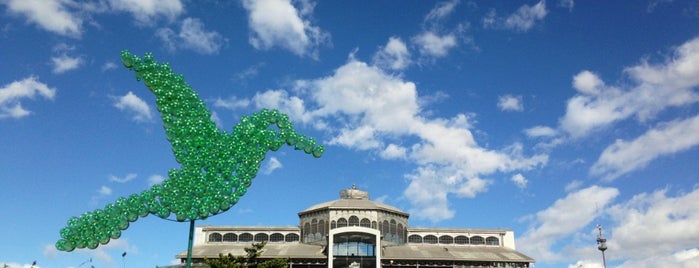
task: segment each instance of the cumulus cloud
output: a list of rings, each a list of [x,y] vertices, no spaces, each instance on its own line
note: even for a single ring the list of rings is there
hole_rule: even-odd
[[[503,111],[522,111],[524,110],[524,106],[522,102],[522,97],[520,96],[506,95],[502,96],[499,96],[497,106]]]
[[[71,7],[74,3],[72,1],[56,0],[10,0],[2,2],[7,6],[10,13],[26,17],[27,21],[36,25],[44,30],[68,37],[79,38],[82,32],[82,25],[83,21]]]
[[[455,35],[451,34],[441,35],[441,36],[434,32],[426,31],[417,36],[413,37],[412,41],[418,46],[421,54],[426,56],[431,57],[437,58],[444,57],[448,54],[449,50],[457,46],[457,40]]]
[[[114,106],[120,110],[124,111],[128,111],[134,114],[132,119],[138,122],[146,122],[152,120],[152,112],[150,106],[144,101],[130,91],[125,95],[120,97],[116,97],[116,102],[115,100]]]
[[[554,261],[560,261],[564,259],[559,252],[555,252],[551,247],[559,241],[565,239],[578,232],[585,227],[593,220],[601,214],[600,208],[606,207],[619,193],[618,189],[598,186],[593,186],[570,193],[562,198],[555,201],[553,205],[532,215],[534,225],[526,231],[524,235],[517,239],[517,243],[519,250],[531,255],[538,256],[537,261],[549,262]]]
[[[244,99],[239,99],[233,96],[226,99],[219,98],[215,99],[213,105],[217,108],[222,108],[230,110],[235,110],[247,107],[250,105],[250,100]]]
[[[51,59],[54,67],[52,71],[56,74],[60,74],[71,70],[79,68],[83,62],[82,58],[78,57],[72,57],[64,54],[59,56],[53,57]]]
[[[505,17],[498,17],[494,9],[483,18],[483,26],[486,28],[507,29],[525,32],[533,28],[537,22],[543,20],[548,13],[545,1],[543,0],[532,6],[526,5],[526,4],[519,7],[517,11]]]
[[[162,28],[157,31],[156,34],[164,43],[167,48],[172,51],[179,49],[189,49],[201,54],[215,54],[219,52],[225,40],[222,35],[215,31],[207,31],[200,19],[194,18],[185,18],[182,22],[178,33],[169,28]]]
[[[264,167],[262,169],[262,174],[268,175],[275,171],[275,170],[279,169],[283,167],[282,163],[275,157],[271,157],[266,163]]]
[[[254,48],[264,50],[279,47],[286,49],[299,56],[308,56],[314,58],[318,57],[318,47],[330,41],[330,35],[316,26],[313,26],[309,18],[315,5],[309,1],[298,1],[299,7],[295,7],[290,0],[262,0],[258,1],[248,0],[243,0],[243,6],[248,12],[248,19],[249,27],[251,31],[249,41]]]
[[[385,46],[383,47],[374,55],[373,62],[374,65],[387,70],[394,70],[398,71],[402,70],[406,68],[411,64],[410,53],[406,45],[400,38],[396,37],[391,37]]]
[[[147,181],[148,182],[148,186],[151,186],[162,183],[165,179],[163,176],[159,175],[153,175],[149,177]]]
[[[533,138],[542,137],[552,137],[557,135],[558,134],[556,129],[550,127],[542,126],[534,126],[536,127],[529,128],[524,130],[525,134],[529,137]]]
[[[171,21],[172,21],[184,12],[184,6],[180,0],[108,0],[109,5],[112,10],[130,13],[135,19],[137,24],[148,25],[152,24],[158,18],[163,17]]]
[[[589,71],[582,71],[573,78],[573,86],[578,93],[568,101],[565,115],[560,120],[560,127],[574,138],[584,137],[595,131],[606,127],[616,122],[633,117],[642,122],[654,117],[657,113],[671,107],[685,106],[699,101],[699,94],[692,89],[699,86],[699,37],[682,44],[676,49],[673,57],[661,64],[651,64],[645,61],[638,65],[626,68],[625,72],[635,84],[627,88],[606,85],[597,75]]]
[[[699,132],[699,115],[691,118],[682,120],[677,120],[662,124],[655,128],[649,130],[642,135],[631,141],[618,140],[604,150],[597,161],[592,167],[590,171],[592,175],[601,176],[607,180],[612,180],[617,178],[622,175],[644,167],[653,160],[663,156],[680,152],[699,145],[699,136],[695,134]]]
[[[432,21],[439,20],[444,18],[453,12],[455,8],[460,2],[459,0],[454,0],[450,1],[446,1],[437,3],[435,7],[426,15],[425,20],[426,21]]]
[[[122,178],[111,175],[109,177],[109,181],[114,182],[120,183],[124,183],[132,180],[136,178],[137,176],[138,175],[134,173],[130,173],[126,175],[126,176]]]
[[[519,188],[521,189],[525,189],[527,187],[528,181],[522,174],[518,173],[511,177],[511,181]]]
[[[47,85],[41,82],[34,76],[31,76],[19,81],[15,81],[0,88],[0,119],[9,118],[20,118],[30,115],[31,111],[25,109],[20,101],[24,99],[34,99],[37,95],[49,100],[53,100],[57,89],[48,87]]]
[[[340,129],[321,128],[325,124],[313,125],[327,131],[331,135],[327,143],[346,147],[350,149],[372,151],[387,159],[402,159],[414,163],[419,167],[404,176],[410,181],[403,195],[412,203],[411,213],[435,221],[451,218],[454,212],[449,207],[448,197],[471,198],[486,190],[493,182],[482,177],[497,172],[510,172],[535,168],[546,163],[548,159],[546,155],[524,156],[522,144],[513,144],[497,150],[484,148],[477,143],[470,129],[472,125],[467,114],[458,114],[450,118],[429,118],[423,114],[415,83],[388,74],[378,67],[351,58],[348,62],[336,69],[332,75],[316,79],[297,81],[295,91],[305,95],[306,102],[296,96],[291,96],[286,90],[269,90],[258,94],[252,99],[256,106],[277,108],[288,114],[296,121],[315,124],[332,121],[343,122]],[[398,145],[396,140],[416,140],[411,144]]]

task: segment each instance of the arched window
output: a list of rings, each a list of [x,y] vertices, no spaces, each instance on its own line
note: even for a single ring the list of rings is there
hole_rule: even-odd
[[[311,223],[311,227],[310,234],[316,234],[317,232],[318,227],[318,223],[317,219],[312,219]]]
[[[285,236],[285,242],[295,242],[299,241],[299,235],[294,233],[290,233]]]
[[[437,244],[438,242],[438,238],[436,236],[432,235],[426,235],[423,239],[424,243],[429,244]]]
[[[280,233],[274,233],[270,235],[269,241],[272,242],[283,242],[284,240],[284,235],[283,235]]]
[[[371,228],[373,229],[377,229],[378,227],[377,228],[377,223],[376,221],[372,221],[371,224]]]
[[[223,235],[223,241],[226,242],[236,242],[237,240],[237,235],[234,233],[225,233],[227,234]]]
[[[222,240],[222,235],[219,233],[213,233],[209,235],[209,242],[221,242]]]
[[[311,232],[310,233],[311,225],[311,224],[307,222],[307,223],[304,224],[303,233],[302,235],[305,237],[307,237]]]
[[[390,233],[394,238],[397,234],[397,224],[395,220],[393,218],[390,222]]]
[[[456,237],[455,238],[454,240],[455,244],[459,244],[461,245],[465,244],[469,244],[469,238],[465,236],[461,235]]]
[[[499,240],[498,238],[493,236],[490,236],[486,238],[486,245],[499,245]]]
[[[333,229],[337,228],[337,224],[335,220],[334,220],[330,222],[332,223],[331,224],[330,228]]]
[[[253,241],[253,235],[249,233],[244,233],[239,235],[239,242],[249,242]]]
[[[353,216],[349,217],[349,226],[359,226],[359,218],[356,216]]]
[[[254,241],[256,242],[260,242],[267,241],[269,240],[269,236],[267,234],[263,233],[257,233],[254,237]]]
[[[386,220],[384,220],[382,224],[381,231],[381,235],[382,233],[385,237],[388,233],[389,235],[389,222]]]
[[[408,238],[408,242],[411,243],[422,243],[423,241],[422,237],[414,234],[415,235],[410,235]]]
[[[318,233],[321,237],[326,235],[326,229],[325,222],[324,220],[320,220],[318,223]]]
[[[338,228],[345,227],[347,227],[347,223],[348,224],[346,219],[345,218],[341,218],[339,219],[338,220]]]
[[[483,237],[479,236],[474,236],[470,238],[470,243],[474,245],[480,245],[485,244],[485,241]]]
[[[447,235],[443,235],[439,237],[439,243],[442,244],[453,244],[454,240],[452,236]]]
[[[360,222],[360,226],[363,227],[371,228],[371,223],[369,219],[365,218],[363,218]]]
[[[397,234],[398,234],[397,238],[397,242],[400,243],[404,243],[405,239],[405,235],[404,228],[402,224],[398,224],[397,227]]]

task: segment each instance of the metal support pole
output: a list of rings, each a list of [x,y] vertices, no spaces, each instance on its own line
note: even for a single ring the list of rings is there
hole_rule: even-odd
[[[192,256],[193,242],[193,238],[194,230],[195,220],[191,220],[190,223],[189,233],[188,244],[187,257],[186,264],[186,268],[191,268],[192,262]]]

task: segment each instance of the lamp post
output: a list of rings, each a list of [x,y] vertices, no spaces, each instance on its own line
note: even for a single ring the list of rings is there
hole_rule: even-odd
[[[604,253],[607,248],[606,243],[606,237],[605,239],[602,235],[602,226],[599,224],[597,224],[598,232],[598,237],[596,241],[597,241],[598,246],[598,250],[600,250],[602,255],[603,263],[603,267],[606,268],[606,264],[605,253]]]

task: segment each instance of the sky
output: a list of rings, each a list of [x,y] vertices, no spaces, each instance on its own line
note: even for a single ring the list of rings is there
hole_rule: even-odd
[[[159,0],[0,0],[0,178],[2,222],[0,230],[0,264],[15,267],[76,267],[152,267],[176,263],[175,255],[186,249],[189,224],[149,216],[132,223],[120,238],[93,250],[57,251],[54,245],[69,218],[101,208],[121,197],[140,192],[165,180],[169,169],[179,168],[166,137],[152,93],[121,64],[119,54],[125,49],[138,56],[149,52],[183,76],[212,111],[212,119],[221,130],[230,131],[240,118],[264,108],[277,109],[289,115],[297,130],[325,144],[325,154],[317,159],[288,147],[269,153],[246,195],[228,212],[199,221],[196,225],[271,226],[297,226],[299,212],[315,204],[339,198],[339,191],[353,186],[369,192],[371,198],[409,212],[411,227],[508,228],[515,232],[517,250],[537,260],[534,267],[603,267],[596,241],[599,224],[607,241],[607,267],[699,267],[699,54],[699,1],[668,0],[610,1],[541,0],[509,1],[357,1],[269,0],[217,1]]]

